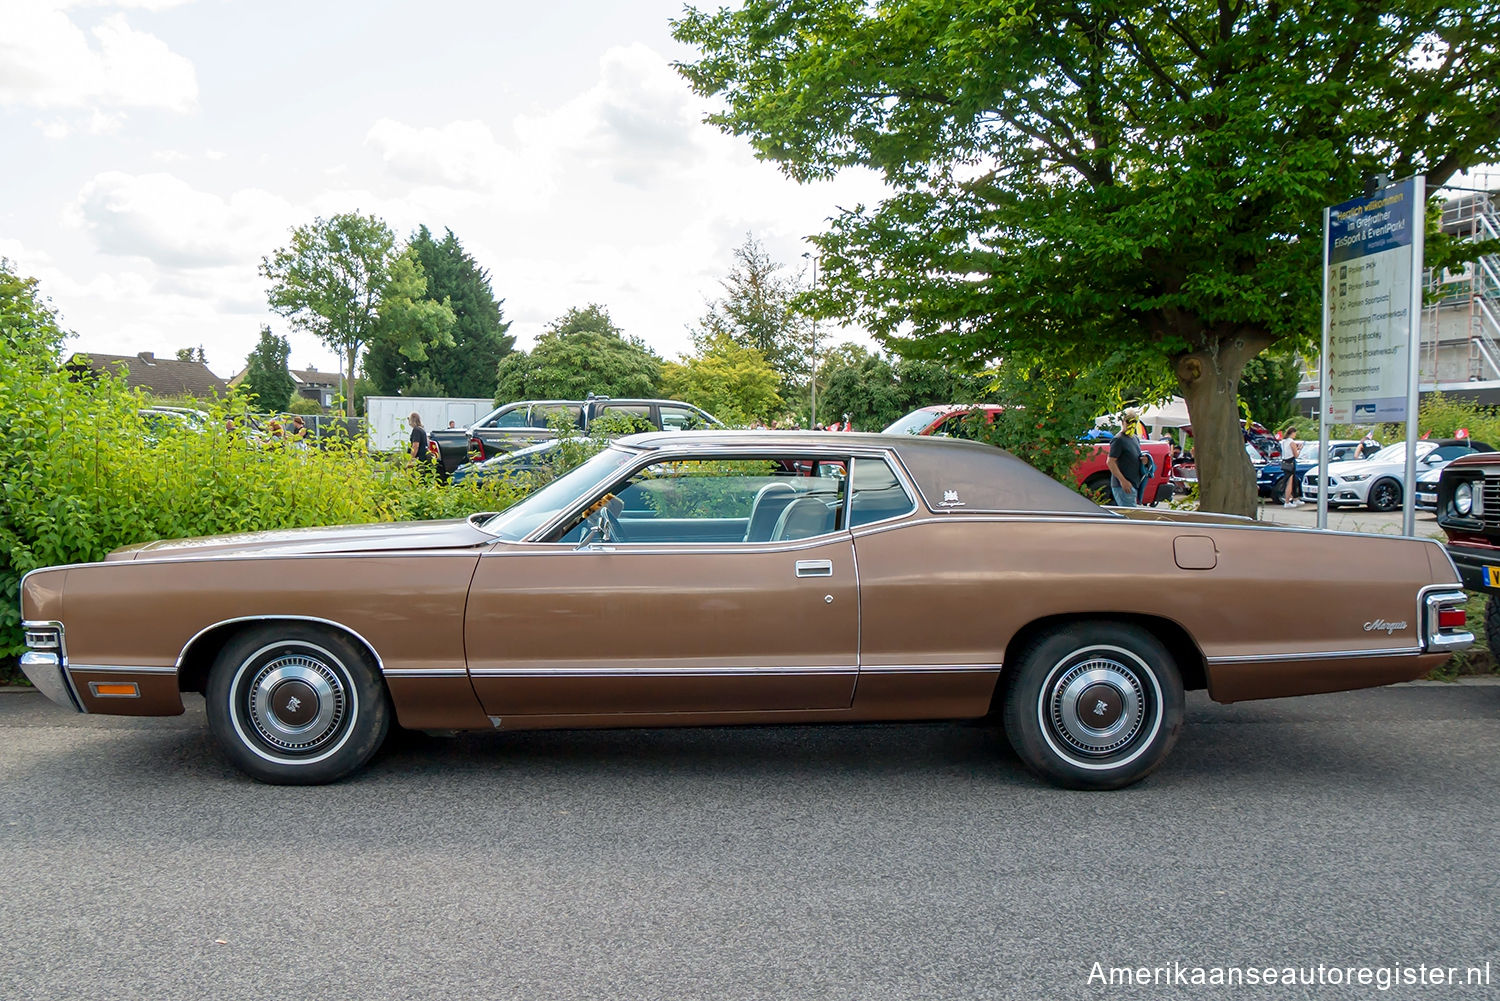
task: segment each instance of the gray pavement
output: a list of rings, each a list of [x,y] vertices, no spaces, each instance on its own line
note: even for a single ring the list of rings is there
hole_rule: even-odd
[[[1282,986],[1228,991],[1253,998],[1495,997],[1500,990],[1496,845],[1500,832],[1500,685],[1421,685],[1228,707],[1191,695],[1187,725],[1171,758],[1144,784],[1114,794],[1059,792],[1027,775],[995,729],[953,724],[488,734],[442,739],[403,735],[353,781],[312,789],[260,786],[231,771],[205,735],[201,700],[175,719],[86,718],[59,710],[34,694],[0,693],[0,998],[322,998],[711,998],[964,999],[1216,996],[1225,989],[1169,985],[1123,989],[1088,979],[1111,966],[1490,966],[1491,987]]]
[[[1343,507],[1329,510],[1327,527],[1334,530],[1361,533],[1401,535],[1403,515],[1399,509],[1392,512],[1373,512],[1361,507]],[[1269,523],[1313,527],[1317,525],[1317,509],[1315,504],[1305,503],[1297,508],[1285,508],[1280,503],[1262,500],[1259,506],[1258,519]],[[1417,510],[1415,518],[1414,528],[1416,536],[1442,538],[1443,534],[1433,513]]]

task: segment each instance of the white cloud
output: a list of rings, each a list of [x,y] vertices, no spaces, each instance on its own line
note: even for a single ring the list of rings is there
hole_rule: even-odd
[[[132,28],[123,13],[108,14],[87,32],[73,22],[65,10],[36,0],[0,0],[0,105],[55,109],[124,108],[160,108],[183,113],[195,108],[198,92],[194,65],[154,35]]]
[[[196,268],[230,264],[251,266],[285,240],[288,226],[296,219],[296,212],[284,199],[256,189],[238,190],[226,198],[198,190],[170,173],[132,175],[113,171],[99,174],[85,185],[64,217],[69,223],[88,232],[105,254],[129,257],[143,257],[167,268]]]
[[[418,184],[440,186],[477,191],[512,190],[521,179],[523,169],[518,156],[497,142],[489,126],[480,121],[456,121],[440,127],[415,127],[383,117],[370,128],[365,141],[376,149],[390,172],[397,178]]]

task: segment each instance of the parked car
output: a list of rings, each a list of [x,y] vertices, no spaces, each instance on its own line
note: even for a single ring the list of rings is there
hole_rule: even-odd
[[[1436,501],[1436,518],[1447,537],[1447,551],[1467,589],[1487,594],[1484,618],[1484,630],[1491,651],[1500,651],[1500,553],[1500,452],[1486,451],[1459,457],[1444,467],[1440,473]]]
[[[1444,469],[1462,456],[1455,456],[1445,461],[1429,462],[1417,477],[1417,485],[1415,497],[1415,506],[1419,509],[1436,511],[1437,505],[1438,486]],[[1486,443],[1476,441],[1472,443],[1472,452],[1466,454],[1495,452],[1494,448]]]
[[[444,731],[980,718],[995,713],[1025,765],[1061,786],[1102,789],[1135,783],[1164,760],[1182,726],[1185,688],[1228,702],[1367,687],[1420,677],[1469,644],[1457,574],[1434,540],[1321,533],[1220,515],[1102,507],[995,447],[944,438],[808,432],[683,432],[627,436],[504,511],[460,520],[278,531],[122,547],[100,563],[32,570],[21,583],[25,673],[55,703],[78,712],[141,716],[181,714],[184,692],[204,693],[210,729],[229,760],[253,777],[275,783],[332,782],[362,767],[392,725]]]
[[[1345,461],[1329,471],[1329,507],[1364,504],[1372,511],[1391,511],[1403,504],[1405,468],[1407,451],[1404,442],[1383,447],[1370,459]],[[1488,450],[1490,446],[1467,439],[1443,439],[1417,441],[1417,472],[1449,462],[1458,457],[1475,451]],[[1302,486],[1304,500],[1316,501],[1319,495],[1318,472],[1314,469],[1303,476]]]
[[[925,436],[942,436],[973,439],[975,435],[968,420],[972,414],[984,414],[987,421],[992,422],[1005,406],[994,404],[929,406],[911,412],[886,427],[883,433]],[[1088,449],[1073,470],[1077,485],[1093,494],[1108,499],[1110,475],[1107,466],[1109,439],[1100,437],[1098,428],[1085,433],[1080,439]],[[1149,506],[1168,500],[1174,495],[1171,443],[1146,441],[1141,443],[1143,451],[1150,454],[1155,465],[1153,474],[1144,491],[1144,502]]]
[[[210,421],[209,415],[203,411],[190,408],[155,405],[141,408],[137,412],[145,426],[145,439],[152,443],[172,434],[184,432],[202,433],[208,429]]]
[[[430,432],[430,440],[438,445],[441,471],[446,475],[468,461],[483,462],[491,457],[557,437],[552,425],[556,414],[564,414],[571,425],[585,433],[598,418],[609,416],[632,418],[643,429],[680,430],[722,428],[722,423],[702,409],[681,401],[591,396],[583,401],[555,400],[518,401],[499,407],[467,429],[438,429]]]
[[[1263,459],[1257,470],[1257,492],[1259,496],[1275,499],[1285,497],[1286,473],[1282,470],[1279,458],[1267,461]],[[1320,451],[1318,441],[1304,442],[1295,465],[1294,494],[1299,494],[1303,477],[1318,467]],[[1353,456],[1360,448],[1360,440],[1336,439],[1329,442],[1329,464],[1345,461]],[[1247,445],[1247,450],[1258,453],[1252,446]]]
[[[481,462],[467,463],[458,467],[451,475],[451,482],[459,483],[472,479],[486,481],[530,475],[552,476],[558,472],[557,463],[565,442],[583,447],[590,439],[575,437],[566,439],[553,439],[498,455]]]

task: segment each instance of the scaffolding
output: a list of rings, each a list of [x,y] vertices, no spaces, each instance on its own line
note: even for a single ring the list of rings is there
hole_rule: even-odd
[[[1425,290],[1418,378],[1424,391],[1467,384],[1500,382],[1500,255],[1485,255],[1459,269],[1429,269],[1424,275]],[[1470,175],[1465,186],[1484,190],[1462,192],[1444,204],[1441,225],[1443,232],[1466,241],[1500,240],[1500,213],[1496,198],[1500,193],[1500,179],[1489,174]]]

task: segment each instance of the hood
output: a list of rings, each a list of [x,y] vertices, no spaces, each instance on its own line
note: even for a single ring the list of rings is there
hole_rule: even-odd
[[[274,556],[386,551],[405,551],[473,548],[493,542],[494,537],[478,529],[468,520],[450,520],[290,529],[228,535],[157,541],[116,549],[105,558],[110,561],[170,558],[257,555]]]

